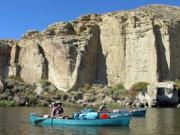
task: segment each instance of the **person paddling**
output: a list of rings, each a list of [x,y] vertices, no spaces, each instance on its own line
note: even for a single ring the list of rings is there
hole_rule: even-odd
[[[98,112],[108,112],[107,108],[106,107],[106,103],[104,101],[103,104],[99,107]]]
[[[62,106],[62,102],[58,101],[56,101],[53,106],[53,108],[51,112],[51,117],[56,118],[64,118],[64,110]]]

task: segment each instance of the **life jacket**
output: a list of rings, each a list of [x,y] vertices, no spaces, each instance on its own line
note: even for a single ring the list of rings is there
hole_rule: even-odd
[[[64,112],[63,108],[59,107],[55,107],[53,111],[53,115],[55,115],[53,116],[63,114]]]

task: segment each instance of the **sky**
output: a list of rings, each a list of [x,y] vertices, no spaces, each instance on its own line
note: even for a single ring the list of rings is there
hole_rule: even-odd
[[[102,14],[109,12],[116,11],[128,10],[151,4],[161,4],[175,6],[180,6],[180,0],[0,0],[0,39],[20,39],[24,33],[28,31],[29,30],[35,30],[35,29],[40,31],[44,30],[47,26],[56,22],[60,22],[62,21],[66,22],[74,20],[80,16],[87,14],[93,13]]]

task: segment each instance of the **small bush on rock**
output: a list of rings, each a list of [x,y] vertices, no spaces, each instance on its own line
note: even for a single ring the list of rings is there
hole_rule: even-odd
[[[139,83],[134,83],[136,84],[132,85],[131,89],[137,92],[143,91],[144,90],[148,88],[146,87],[150,84],[146,82],[137,82]]]

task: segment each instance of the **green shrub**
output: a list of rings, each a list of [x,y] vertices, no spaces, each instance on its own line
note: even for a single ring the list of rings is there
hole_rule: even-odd
[[[131,88],[133,91],[139,92],[145,89],[147,89],[147,86],[150,84],[146,82],[139,82],[134,84],[133,84]]]
[[[45,87],[52,84],[47,80],[40,80],[39,83],[41,83],[42,87]]]
[[[11,107],[16,106],[16,105],[15,101],[1,100],[0,102],[0,106],[3,107]]]
[[[108,94],[115,100],[119,100],[117,99],[124,98],[127,94],[127,92],[125,88],[122,83],[118,84],[113,87],[110,87],[108,91]]]
[[[12,75],[7,78],[11,79],[16,80],[23,82],[23,79],[19,76]]]
[[[65,93],[61,95],[61,99],[62,101],[66,101],[69,97],[70,96],[66,93]]]
[[[26,86],[24,85],[18,85],[16,86],[20,92],[25,92],[26,90]]]
[[[110,87],[109,91],[107,92],[111,95],[120,95],[124,94],[125,90],[126,92],[125,88],[122,83],[118,84],[113,87]]]
[[[70,92],[71,97],[74,97],[75,100],[82,99],[83,97],[83,96],[82,92],[77,92],[74,91]]]
[[[180,80],[175,80],[175,83],[178,89],[180,89]]]
[[[96,99],[94,94],[92,93],[86,93],[86,100],[89,102],[94,102]]]
[[[90,90],[92,86],[92,85],[87,83],[85,84],[84,85],[82,89],[85,90],[83,91]]]
[[[36,105],[37,101],[37,95],[34,93],[29,93],[28,97],[27,95],[28,101],[29,106],[33,106]]]

